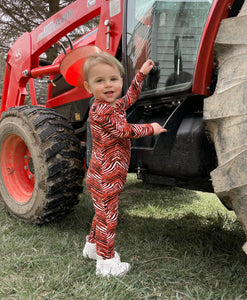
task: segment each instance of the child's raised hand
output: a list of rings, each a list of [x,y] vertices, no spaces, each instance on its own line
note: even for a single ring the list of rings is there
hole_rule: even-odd
[[[141,72],[145,75],[149,74],[149,73],[152,69],[155,64],[154,63],[151,59],[148,59],[142,66],[140,70],[140,72]]]
[[[157,135],[168,131],[156,122],[155,122],[150,124],[152,125],[154,131],[153,135]]]

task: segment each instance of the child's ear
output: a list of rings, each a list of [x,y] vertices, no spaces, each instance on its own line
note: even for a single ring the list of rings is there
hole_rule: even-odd
[[[89,85],[87,81],[84,81],[84,87],[87,91],[88,93],[92,94],[92,92]]]

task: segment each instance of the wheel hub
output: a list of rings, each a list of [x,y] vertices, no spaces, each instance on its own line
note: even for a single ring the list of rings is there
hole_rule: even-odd
[[[15,134],[9,134],[5,139],[2,145],[1,154],[1,168],[3,179],[5,183],[7,189],[12,198],[16,201],[23,204],[28,202],[33,192],[35,180],[33,162],[30,152],[26,144],[23,139],[19,136]]]

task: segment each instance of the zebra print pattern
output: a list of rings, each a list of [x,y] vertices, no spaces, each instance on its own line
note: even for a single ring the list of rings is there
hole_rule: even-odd
[[[130,138],[138,138],[153,134],[153,127],[149,124],[128,124],[126,118],[126,111],[131,105],[137,101],[143,85],[143,81],[145,77],[142,73],[138,72],[129,89],[124,97],[118,100],[115,107],[113,107],[99,99],[95,100],[90,110],[89,115],[93,144],[92,154],[86,180],[87,187],[94,204],[95,212],[90,233],[88,237],[88,242],[92,243],[96,243],[96,248],[97,254],[105,259],[109,259],[114,257],[114,249],[115,233],[117,225],[118,213],[119,196],[123,189],[126,180],[130,159]]]

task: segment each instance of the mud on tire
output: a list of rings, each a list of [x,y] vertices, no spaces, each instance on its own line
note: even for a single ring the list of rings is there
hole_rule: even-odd
[[[237,17],[229,18],[222,21],[218,34],[215,47],[218,64],[218,79],[216,89],[214,95],[206,99],[204,105],[204,119],[208,130],[215,145],[218,159],[218,167],[211,173],[214,189],[216,193],[225,206],[234,210],[247,236],[247,99],[246,95],[247,89],[247,40],[246,36],[247,22],[247,1],[245,1],[241,10]]]
[[[82,191],[83,169],[83,160],[79,140],[74,136],[73,129],[64,118],[53,110],[41,107],[23,105],[25,106],[12,108],[2,114],[0,124],[0,155],[1,159],[0,178],[0,191],[3,202],[9,212],[17,218],[26,221],[36,224],[42,224],[58,220],[70,212],[75,205],[78,204],[78,196]]]

